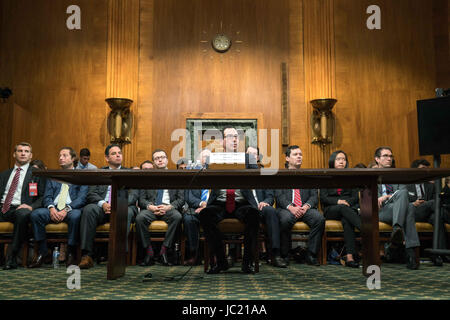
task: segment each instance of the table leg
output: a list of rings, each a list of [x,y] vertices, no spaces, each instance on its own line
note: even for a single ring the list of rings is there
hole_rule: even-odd
[[[110,229],[108,251],[107,280],[113,280],[125,275],[126,263],[127,221],[128,209],[128,194],[127,190],[119,189],[118,184],[113,182],[112,189],[112,197],[111,195],[112,202],[110,222]]]
[[[377,195],[378,197],[377,182],[375,178],[361,193],[361,233],[363,256],[363,275],[368,276],[367,269],[370,265],[375,265],[380,266],[379,245],[379,224]]]

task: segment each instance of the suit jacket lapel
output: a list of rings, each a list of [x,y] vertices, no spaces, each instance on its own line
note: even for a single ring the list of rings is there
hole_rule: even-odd
[[[168,189],[169,191],[169,202],[172,203],[174,201],[176,193],[177,190],[173,189]]]
[[[26,172],[22,187],[21,199],[21,203],[24,203],[26,198],[29,197],[29,190],[28,185],[31,181],[32,183],[32,168],[33,167],[29,166],[27,172]]]
[[[8,181],[8,180],[13,170],[13,168],[6,170],[3,174],[1,178],[2,178],[0,189],[0,201],[4,194]]]
[[[242,194],[252,206],[257,208],[258,206],[258,204],[254,196],[253,191],[254,190],[250,190],[244,189],[246,190],[241,190],[241,192]],[[258,201],[260,201],[265,200],[259,198],[258,194],[257,193]]]

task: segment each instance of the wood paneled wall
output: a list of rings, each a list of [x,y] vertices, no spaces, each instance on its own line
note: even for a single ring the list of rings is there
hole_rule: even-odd
[[[338,101],[335,110],[337,117],[337,139],[333,145],[334,149],[342,148],[348,152],[353,164],[360,162],[369,162],[377,146],[387,145],[392,147],[398,167],[409,167],[411,161],[419,156],[418,146],[416,100],[435,97],[437,60],[435,61],[433,41],[433,2],[417,0],[380,1],[376,3],[381,9],[381,30],[370,30],[366,28],[366,20],[365,9],[374,1],[360,1],[345,0],[334,2],[335,31],[336,87],[336,97]]]
[[[1,55],[0,63],[1,67],[0,80],[1,86],[9,86],[14,94],[10,97],[12,120],[10,146],[0,146],[5,151],[2,164],[6,162],[12,163],[12,146],[19,141],[27,141],[32,144],[34,159],[41,159],[51,168],[58,168],[58,150],[64,146],[71,146],[78,151],[83,147],[89,147],[97,164],[104,165],[103,149],[108,139],[106,132],[106,118],[108,106],[105,102],[106,84],[107,0],[56,1],[48,0],[31,1],[21,0],[2,0]],[[73,4],[79,5],[81,9],[82,30],[69,30],[66,26],[66,20],[69,16],[66,12],[67,7]],[[8,125],[5,118],[1,118],[1,127]]]
[[[185,113],[263,113],[265,127],[280,129],[281,89],[280,71],[282,62],[287,62],[288,58],[289,38],[288,1],[270,0],[263,1],[243,0],[218,1],[202,0],[184,1],[167,0],[154,2],[154,33],[153,37],[154,49],[154,63],[153,103],[153,147],[171,150],[179,141],[170,141],[171,133],[178,128],[185,128]],[[231,50],[223,54],[217,53],[211,48],[210,41],[216,33],[226,33],[232,40]],[[153,39],[141,39],[142,43]],[[279,150],[274,153],[279,157]]]
[[[330,152],[339,148],[347,151],[352,164],[371,161],[376,146],[389,145],[393,148],[398,167],[408,167],[411,161],[418,157],[416,100],[433,97],[435,87],[450,87],[449,73],[442,61],[449,58],[449,8],[447,0],[378,0],[374,2],[366,0],[231,0],[227,1],[195,0],[184,1],[170,0],[3,0],[0,5],[0,87],[10,86],[14,93],[6,103],[0,103],[0,149],[8,151],[0,153],[0,170],[12,163],[11,154],[12,146],[23,139],[33,144],[34,157],[44,160],[50,167],[57,168],[57,150],[67,144],[78,150],[83,147],[91,148],[93,162],[100,166],[104,164],[103,151],[109,140],[106,123],[109,108],[103,99],[117,95],[133,99],[134,127],[131,145],[125,147],[125,165],[135,165],[151,157],[152,149],[161,148],[170,151],[179,141],[169,141],[174,129],[185,128],[185,113],[261,113],[267,129],[281,129],[281,90],[280,67],[282,62],[287,62],[289,79],[289,102],[290,144],[298,144],[304,149],[304,168],[325,166]],[[310,99],[326,97],[339,99],[333,111],[336,117],[336,135],[333,144],[323,150],[311,143],[310,120]],[[232,36],[233,44],[231,50],[224,54],[215,53],[210,46],[211,37],[220,31]],[[82,12],[82,30],[66,29],[66,7],[77,4]],[[366,8],[373,4],[380,5],[382,30],[366,29]],[[284,161],[281,148],[267,152],[272,156],[278,153],[281,168]],[[450,166],[450,157],[444,156],[442,166]]]

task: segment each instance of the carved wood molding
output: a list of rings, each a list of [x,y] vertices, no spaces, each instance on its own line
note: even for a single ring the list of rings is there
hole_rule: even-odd
[[[305,101],[308,119],[312,112],[311,100],[322,98],[336,98],[335,46],[334,7],[334,0],[317,0],[315,1],[303,1],[304,50],[305,84]],[[322,147],[312,145],[309,140],[308,146],[311,157],[311,165],[318,168],[327,167],[328,159],[330,152],[333,148],[333,144]]]
[[[107,79],[106,98],[114,97],[119,98],[126,98],[134,100],[130,110],[136,115],[138,108],[139,60],[139,28],[140,0],[108,0],[108,27],[107,50]],[[123,151],[126,165],[130,165],[134,160],[135,150],[135,144],[133,138],[135,129],[133,125],[132,134],[132,144],[125,147]],[[109,114],[109,107],[107,111]]]

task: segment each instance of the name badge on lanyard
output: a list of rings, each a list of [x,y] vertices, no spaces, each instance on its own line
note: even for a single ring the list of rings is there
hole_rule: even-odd
[[[37,183],[29,183],[29,196],[37,196],[38,194]]]

